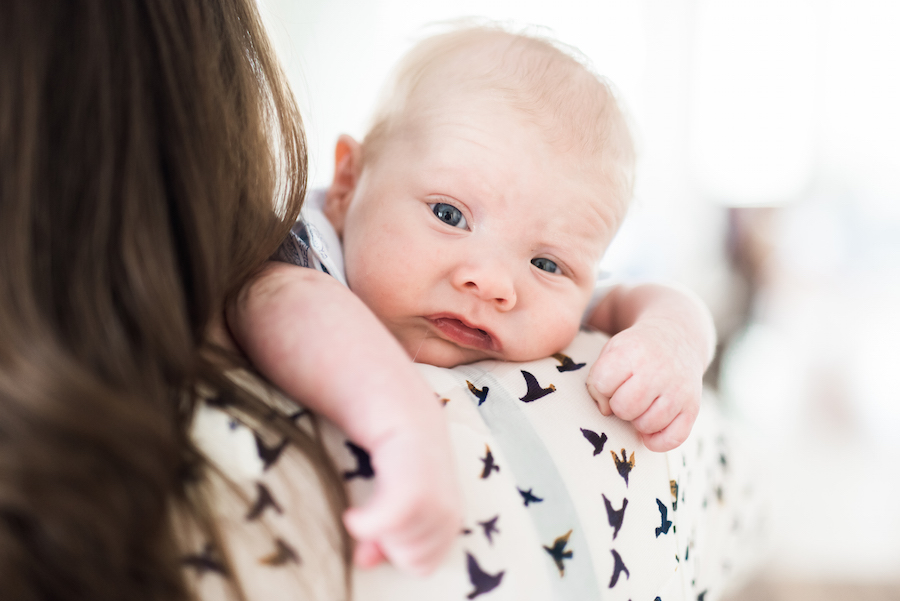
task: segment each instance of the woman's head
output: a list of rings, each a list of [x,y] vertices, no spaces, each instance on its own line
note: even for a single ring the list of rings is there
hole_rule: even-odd
[[[279,244],[299,210],[306,181],[305,141],[295,106],[270,51],[252,0],[82,0],[4,0],[0,5],[0,590],[13,592],[11,598],[177,598],[185,596],[166,523],[168,512],[183,490],[182,479],[192,451],[185,432],[194,385],[217,375],[203,351],[211,325],[219,318],[224,301]]]
[[[180,334],[186,347],[196,343],[227,292],[272,251],[286,221],[273,218],[272,204],[277,192],[283,210],[296,211],[305,183],[305,146],[295,109],[281,82],[257,24],[252,3],[241,0],[172,2],[19,0],[4,3],[0,110],[3,162],[2,232],[4,285],[17,297],[33,294],[33,307],[20,310],[39,312],[42,320],[57,321],[75,346],[85,337],[106,336],[106,346],[119,343],[110,315],[119,315],[133,327],[148,320],[159,320],[168,326],[145,331],[150,349],[170,342],[159,338],[173,335],[172,321],[189,323],[191,331]],[[102,332],[83,331],[99,321],[112,328]],[[269,134],[277,130],[284,134],[276,147]],[[275,180],[280,169],[289,179]]]

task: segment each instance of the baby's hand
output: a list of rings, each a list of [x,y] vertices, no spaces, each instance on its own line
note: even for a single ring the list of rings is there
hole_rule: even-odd
[[[461,501],[455,472],[445,434],[425,432],[423,427],[413,426],[396,432],[370,451],[375,473],[375,494],[363,507],[349,509],[344,515],[344,524],[357,542],[353,563],[362,568],[372,567],[386,559],[400,569],[421,575],[431,572],[439,563],[462,528]]]
[[[703,375],[707,362],[702,352],[688,343],[688,339],[673,322],[665,320],[640,320],[631,327],[623,330],[609,340],[592,367],[587,379],[587,387],[603,415],[614,415],[633,424],[648,449],[659,452],[670,450],[682,444],[689,434],[699,411]]]

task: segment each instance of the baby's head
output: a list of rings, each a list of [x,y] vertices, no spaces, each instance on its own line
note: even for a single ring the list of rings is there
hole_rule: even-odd
[[[597,265],[623,219],[631,194],[634,153],[627,125],[607,83],[549,41],[490,28],[467,28],[427,39],[414,48],[401,63],[377,111],[374,124],[361,145],[344,135],[337,144],[335,178],[327,193],[326,212],[343,241],[347,282],[393,333],[416,361],[447,367],[487,358],[523,361],[546,357],[567,347],[577,332],[594,286]]]

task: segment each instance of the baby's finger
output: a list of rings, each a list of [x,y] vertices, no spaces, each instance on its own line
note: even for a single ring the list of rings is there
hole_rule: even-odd
[[[586,384],[589,395],[593,398],[597,405],[601,414],[605,416],[613,415],[611,410],[608,397],[602,394],[594,387],[589,380]]]
[[[602,398],[609,399],[623,383],[631,377],[633,373],[631,364],[624,355],[624,353],[618,352],[614,346],[610,346],[610,340],[602,350],[598,358],[592,366],[586,380],[588,389],[595,400]]]
[[[460,531],[459,525],[455,519],[443,519],[444,513],[437,513],[425,506],[424,511],[415,509],[421,504],[403,505],[403,499],[393,498],[378,490],[371,501],[362,507],[349,509],[344,516],[344,523],[351,535],[358,541],[377,541],[381,560],[385,558],[398,569],[419,575],[426,575],[436,568]],[[368,548],[361,544],[359,553],[367,552]],[[366,560],[368,555],[361,555],[360,560]]]
[[[353,555],[353,563],[358,567],[365,569],[373,568],[387,559],[380,546],[376,541],[362,541],[356,544]]]
[[[675,401],[673,397],[669,395],[661,395],[653,401],[647,410],[632,421],[635,428],[642,434],[651,434],[662,431],[672,422],[681,410],[682,404]]]
[[[688,412],[682,412],[667,426],[662,430],[652,434],[646,434],[642,436],[644,444],[649,450],[656,452],[663,452],[671,450],[681,445],[687,438],[690,432],[696,416]]]
[[[351,507],[344,514],[343,518],[344,524],[351,536],[358,541],[375,540],[379,539],[388,531],[397,527],[397,516],[391,512],[388,504],[382,502],[383,495],[377,491],[371,500],[361,507]]]
[[[617,417],[626,421],[631,421],[644,413],[651,405],[655,398],[642,378],[632,377],[622,384],[610,399],[610,408]]]

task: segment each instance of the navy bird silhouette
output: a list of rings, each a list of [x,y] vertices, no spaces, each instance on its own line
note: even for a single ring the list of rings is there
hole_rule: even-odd
[[[667,534],[673,522],[667,520],[667,508],[665,504],[660,500],[656,498],[656,502],[661,516],[661,526],[655,529],[657,539],[661,534]]]
[[[257,519],[268,507],[272,507],[278,514],[282,514],[282,509],[274,499],[266,486],[262,482],[257,482],[257,499],[246,515],[246,520],[251,521]]]
[[[479,390],[473,383],[467,380],[466,381],[468,388],[472,393],[478,400],[478,407],[486,400],[489,390],[489,386],[485,386]]]
[[[625,510],[629,501],[624,497],[621,509],[615,510],[608,499],[603,495],[602,495],[607,513],[609,524],[614,530],[613,539],[615,539],[619,530],[621,527],[623,522]]]
[[[624,448],[621,448],[622,459],[620,460],[614,451],[610,450],[615,463],[616,468],[619,474],[625,481],[627,487],[628,484],[628,478],[630,471],[634,468],[635,464],[634,451],[626,462],[626,452]]]
[[[602,432],[600,436],[595,432],[591,430],[583,428],[580,428],[582,435],[594,446],[593,457],[601,453],[608,438],[606,434]]]
[[[565,569],[564,560],[573,558],[573,550],[565,550],[572,531],[571,528],[566,534],[558,537],[555,540],[552,547],[542,546],[552,557],[560,573],[560,577],[564,576]]]
[[[278,566],[283,565],[289,562],[296,563],[300,563],[299,557],[293,548],[280,538],[276,538],[275,543],[276,548],[274,552],[260,559],[260,563],[272,566]]]
[[[500,472],[500,467],[494,463],[494,458],[490,449],[488,445],[484,445],[486,446],[486,456],[480,459],[484,465],[482,473],[480,478],[484,479],[488,478],[491,472],[495,471]]]
[[[254,433],[258,455],[263,462],[263,471],[267,470],[273,464],[277,461],[288,442],[287,438],[283,439],[280,443],[273,447],[268,447],[266,444],[258,434]]]
[[[561,353],[557,353],[552,355],[553,358],[560,362],[561,365],[555,367],[560,373],[565,372],[574,371],[580,369],[586,365],[585,363],[576,363],[567,355]]]
[[[495,526],[500,516],[497,515],[489,520],[482,522],[477,522],[482,528],[484,533],[488,540],[491,545],[493,543],[492,536],[493,533],[500,533],[499,529]]]
[[[535,496],[532,492],[532,487],[526,491],[518,488],[517,489],[524,500],[524,506],[528,507],[527,506],[531,503],[538,503],[543,501],[545,499]]]
[[[355,458],[357,465],[356,469],[352,471],[348,470],[343,473],[343,479],[348,480],[355,478],[371,479],[375,475],[371,462],[370,454],[364,449],[348,440],[344,443]]]
[[[520,370],[525,380],[527,387],[527,393],[519,399],[524,402],[532,402],[541,398],[555,391],[555,387],[552,383],[547,388],[542,388],[533,375],[529,371]]]
[[[613,588],[616,584],[622,571],[624,571],[626,575],[626,579],[630,579],[630,573],[619,554],[614,550],[610,550],[614,558],[614,571],[608,588]]]
[[[496,574],[489,574],[482,570],[474,556],[467,551],[467,568],[470,581],[475,588],[467,595],[467,599],[473,599],[478,596],[491,591],[500,585],[505,571],[501,571]]]
[[[195,569],[198,575],[201,576],[208,572],[216,572],[223,575],[227,575],[227,571],[222,562],[217,559],[215,547],[212,543],[206,543],[202,552],[198,554],[188,555],[181,559],[181,563]]]

